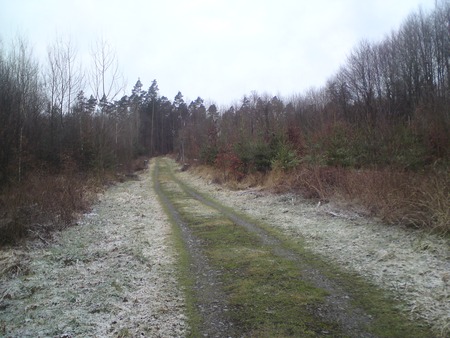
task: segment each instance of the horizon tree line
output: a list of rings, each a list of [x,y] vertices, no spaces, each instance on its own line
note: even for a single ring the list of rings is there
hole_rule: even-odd
[[[324,86],[290,98],[284,98],[253,92],[243,97],[241,101],[225,109],[219,109],[214,103],[207,107],[201,97],[186,103],[180,91],[172,100],[160,95],[156,79],[146,91],[139,78],[129,94],[118,98],[124,88],[115,53],[107,41],[99,40],[92,50],[92,68],[86,71],[82,69],[72,42],[58,39],[48,48],[47,62],[43,66],[36,61],[28,44],[19,38],[9,50],[0,44],[0,185],[21,181],[30,170],[60,171],[74,166],[80,170],[100,172],[125,166],[135,157],[177,153],[182,160],[197,160],[216,165],[218,158],[233,158],[242,171],[269,170],[280,153],[293,154],[309,163],[355,167],[375,167],[392,166],[400,169],[415,170],[441,162],[448,164],[450,139],[450,1],[437,1],[434,11],[427,13],[419,11],[408,16],[400,28],[379,42],[361,41],[352,51],[340,70],[329,78]]]

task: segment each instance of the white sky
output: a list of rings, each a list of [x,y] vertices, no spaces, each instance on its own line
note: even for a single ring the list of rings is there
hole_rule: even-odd
[[[340,67],[353,47],[361,40],[377,41],[398,28],[410,13],[415,12],[421,7],[426,12],[434,8],[434,0],[191,0],[0,0],[0,38],[7,45],[17,35],[23,36],[29,40],[36,54],[45,62],[47,47],[55,41],[56,36],[69,37],[77,47],[78,53],[85,60],[92,45],[102,36],[115,48],[122,71],[127,80],[127,95],[139,77],[147,90],[153,79],[157,79],[161,94],[172,100],[178,91],[182,92],[186,100],[192,100],[199,96],[209,102],[213,101],[220,105],[229,105],[254,90],[260,93],[285,96],[297,93],[304,93],[309,88],[322,86]]]

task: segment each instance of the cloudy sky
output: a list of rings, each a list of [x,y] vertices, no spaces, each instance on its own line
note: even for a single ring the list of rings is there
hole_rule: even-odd
[[[158,82],[161,94],[172,99],[180,90],[188,101],[200,96],[208,102],[212,101],[220,105],[228,105],[254,90],[260,93],[285,96],[305,92],[308,88],[321,86],[344,63],[349,52],[361,40],[377,41],[398,28],[408,15],[419,10],[430,11],[434,6],[435,0],[160,0],[66,0],[0,0],[0,38],[7,47],[16,35],[26,37],[32,45],[36,55],[41,57],[44,63],[48,45],[52,44],[57,36],[68,37],[76,47],[83,63],[88,63],[90,50],[95,41],[103,37],[115,48],[122,72],[127,80],[127,95],[139,76],[146,90],[155,78]]]

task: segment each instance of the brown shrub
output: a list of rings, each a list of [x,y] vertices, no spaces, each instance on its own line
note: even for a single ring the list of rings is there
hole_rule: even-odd
[[[362,206],[373,215],[380,217],[385,221],[391,224],[399,224],[435,230],[442,232],[450,232],[450,176],[444,172],[413,173],[409,172],[398,172],[390,170],[360,170],[324,167],[304,167],[297,170],[295,177],[288,177],[285,181],[290,183],[290,189],[294,188],[302,193],[305,197],[323,200],[345,200]]]
[[[450,177],[446,171],[431,171],[424,173],[401,172],[387,169],[381,170],[361,170],[314,166],[300,166],[294,171],[287,173],[275,170],[269,173],[266,183],[266,187],[278,193],[283,192],[300,192],[303,197],[325,201],[330,200],[337,202],[364,208],[368,214],[379,217],[389,224],[400,224],[425,229],[434,230],[441,233],[450,233]]]
[[[97,186],[97,184],[93,184],[94,180],[73,172],[69,171],[56,175],[35,171],[23,181],[13,187],[5,188],[2,192],[0,198],[0,225],[0,245],[11,243],[29,234],[34,234],[40,237],[48,235],[52,230],[64,228],[71,223],[76,215],[87,210],[91,201],[92,195],[87,187],[90,185]]]
[[[129,167],[129,171],[132,172],[140,171],[148,168],[149,162],[149,158],[144,156],[142,156],[132,161]]]
[[[299,167],[295,170],[287,172],[279,171],[273,171],[270,175],[268,182],[270,182],[270,187],[276,191],[280,192],[287,191],[293,191],[300,192],[305,198],[326,200],[335,195],[337,189],[338,191],[342,185],[344,169],[329,167],[324,167],[309,165]]]

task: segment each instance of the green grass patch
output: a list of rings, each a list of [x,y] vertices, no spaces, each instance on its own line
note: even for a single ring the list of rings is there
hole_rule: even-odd
[[[167,172],[162,166],[161,170],[153,169],[153,180],[154,188],[157,193],[159,201],[170,221],[172,229],[171,239],[174,246],[174,250],[177,254],[176,259],[177,275],[177,279],[181,289],[183,290],[186,309],[186,315],[188,319],[189,331],[189,337],[196,337],[200,336],[198,329],[200,326],[201,318],[196,308],[196,301],[194,292],[195,278],[190,272],[191,259],[184,242],[181,231],[168,209],[168,206],[161,193],[163,186],[170,182],[170,178],[167,176]],[[164,193],[170,195],[170,191],[165,187]],[[158,158],[156,161],[156,166],[160,165]]]
[[[240,333],[250,336],[300,336],[304,337],[315,336],[324,331],[339,333],[340,329],[336,323],[324,322],[312,315],[308,309],[309,304],[315,304],[323,302],[326,292],[307,283],[302,280],[300,271],[294,263],[273,254],[269,247],[262,246],[258,238],[253,234],[238,226],[219,213],[214,216],[200,218],[189,213],[189,209],[182,209],[182,217],[189,225],[195,235],[203,240],[205,252],[213,266],[221,270],[224,289],[229,298],[230,314],[233,321],[239,328]]]
[[[372,318],[372,322],[368,328],[370,332],[380,337],[396,337],[400,338],[405,337],[432,337],[437,335],[431,332],[431,326],[422,320],[409,318],[402,308],[407,307],[403,303],[395,299],[395,295],[369,282],[358,275],[342,269],[318,256],[305,248],[302,239],[293,240],[280,230],[260,222],[258,224],[269,233],[281,241],[284,248],[293,251],[300,255],[305,263],[315,267],[323,274],[338,284],[344,291],[350,295],[352,304],[355,308],[360,308],[367,312]]]

